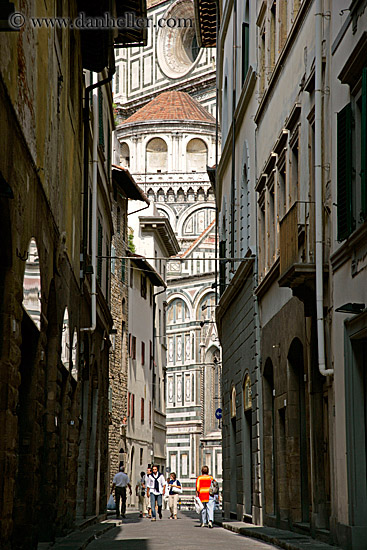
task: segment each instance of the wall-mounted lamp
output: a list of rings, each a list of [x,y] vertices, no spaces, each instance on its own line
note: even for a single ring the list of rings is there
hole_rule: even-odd
[[[353,314],[359,314],[365,310],[365,304],[363,303],[347,303],[335,309],[336,312],[339,312]]]

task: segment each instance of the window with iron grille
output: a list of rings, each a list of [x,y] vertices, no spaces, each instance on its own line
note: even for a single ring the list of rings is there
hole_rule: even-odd
[[[144,408],[145,410],[144,402],[144,398],[141,398],[141,421],[143,424],[144,420]]]
[[[147,296],[147,277],[143,274],[141,274],[141,295],[145,300]]]

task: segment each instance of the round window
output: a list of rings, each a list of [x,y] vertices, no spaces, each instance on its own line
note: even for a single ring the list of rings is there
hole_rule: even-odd
[[[174,79],[182,77],[192,69],[200,57],[200,51],[196,37],[194,9],[193,4],[191,0],[179,0],[169,8],[163,17],[165,24],[159,31],[157,42],[158,62],[163,73],[169,78]]]

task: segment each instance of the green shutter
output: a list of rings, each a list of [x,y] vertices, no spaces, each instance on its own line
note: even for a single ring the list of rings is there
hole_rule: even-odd
[[[97,277],[99,284],[101,284],[102,270],[102,257],[101,259],[102,253],[103,233],[102,225],[101,224],[99,218],[98,220],[98,245],[97,254],[98,258],[97,259]]]
[[[337,115],[337,233],[338,242],[348,238],[353,229],[352,200],[352,112],[351,105],[349,102]]]
[[[226,260],[220,260],[219,263],[219,281],[220,295],[222,295],[225,290],[226,286]],[[225,258],[226,256],[226,241],[220,241],[219,246],[219,257],[221,258]]]
[[[367,217],[367,191],[366,187],[367,157],[366,153],[367,145],[367,68],[365,67],[362,72],[362,97],[361,120],[361,189],[361,196],[362,200],[361,211],[362,216],[365,220]]]
[[[103,94],[100,88],[98,91],[99,117],[99,144],[104,150],[104,137],[103,118]]]
[[[247,75],[249,64],[249,24],[247,23],[242,23],[242,86],[244,83]]]

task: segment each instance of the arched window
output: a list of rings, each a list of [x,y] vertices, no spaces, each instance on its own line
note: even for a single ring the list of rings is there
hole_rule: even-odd
[[[166,172],[168,167],[168,150],[166,142],[160,138],[152,138],[148,143],[146,149],[146,171],[149,173],[153,173]]]
[[[177,202],[185,202],[185,194],[182,188],[179,188],[179,189],[177,193]]]
[[[187,155],[186,158],[187,168],[187,172],[206,172],[207,160],[207,147],[204,141],[198,138],[194,138],[188,142],[186,150]]]
[[[36,241],[32,237],[28,249],[23,282],[23,306],[26,311],[37,327],[40,331],[41,305],[41,282],[38,251]]]
[[[175,196],[174,192],[172,188],[170,188],[167,193],[167,202],[175,202]]]
[[[149,201],[150,201],[154,202],[155,200],[155,194],[153,189],[151,188],[150,188],[147,193],[147,194]]]
[[[252,397],[251,384],[251,380],[248,374],[247,374],[244,381],[243,388],[243,399],[244,411],[246,412],[252,409]]]
[[[191,236],[199,235],[206,229],[215,218],[215,210],[212,208],[204,208],[194,212],[187,217],[183,224],[183,235],[193,235]]]
[[[192,187],[190,187],[187,192],[187,202],[194,202],[195,200],[195,193]]]
[[[70,343],[69,320],[68,309],[66,306],[64,313],[62,328],[61,352],[61,360],[65,367],[69,369],[70,361]]]
[[[200,187],[197,192],[197,200],[200,201],[204,201],[205,199],[205,193],[203,188],[201,187]]]
[[[77,332],[75,328],[73,333],[72,348],[72,359],[71,374],[74,379],[77,380],[78,374],[78,362],[77,364],[78,358],[78,343]]]
[[[158,202],[164,202],[165,198],[165,196],[164,192],[162,188],[160,188],[157,193],[157,198]]]
[[[124,142],[124,143],[121,144],[120,165],[124,168],[129,169],[130,167],[130,153],[128,144]]]
[[[234,386],[233,385],[231,392],[231,419],[236,418],[236,390]]]

